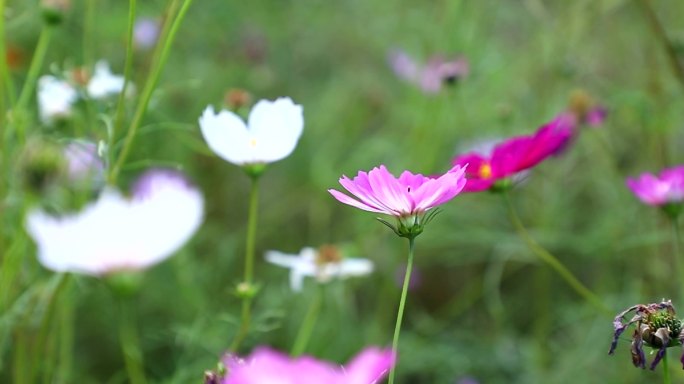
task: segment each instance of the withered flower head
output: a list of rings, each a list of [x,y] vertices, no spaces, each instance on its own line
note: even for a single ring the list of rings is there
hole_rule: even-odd
[[[630,307],[618,314],[613,321],[614,334],[609,353],[614,354],[620,336],[630,325],[635,324],[635,330],[632,337],[631,348],[632,362],[636,367],[645,368],[646,360],[643,348],[644,344],[658,350],[649,368],[654,369],[664,356],[667,348],[682,345],[684,341],[684,337],[681,320],[676,317],[676,311],[670,300],[659,303],[640,304]],[[634,316],[627,322],[626,317],[630,312],[634,312]],[[681,360],[684,367],[684,355]]]

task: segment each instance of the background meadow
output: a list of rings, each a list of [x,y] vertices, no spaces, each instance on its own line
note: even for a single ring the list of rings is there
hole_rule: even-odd
[[[304,108],[305,130],[293,155],[271,165],[262,179],[256,249],[256,279],[261,288],[255,301],[253,329],[241,349],[246,353],[259,344],[288,352],[318,285],[310,278],[300,294],[290,291],[288,271],[263,261],[267,249],[296,254],[305,246],[340,245],[346,255],[369,258],[376,264],[373,275],[325,284],[322,310],[305,353],[343,363],[368,344],[390,346],[407,245],[369,215],[336,202],[327,191],[340,177],[384,163],[397,176],[404,169],[431,175],[449,170],[452,157],[483,141],[530,133],[568,107],[571,96],[582,90],[610,111],[601,128],[584,128],[564,153],[536,167],[510,196],[528,230],[616,313],[634,304],[672,298],[675,306],[684,308],[681,279],[676,279],[670,224],[658,210],[640,203],[625,185],[624,178],[683,163],[684,83],[679,81],[642,4],[651,4],[675,49],[680,68],[684,65],[684,3],[675,0],[475,1],[243,1],[201,0],[193,3],[180,29],[143,122],[117,184],[124,190],[146,168],[160,166],[180,169],[202,190],[205,200],[205,221],[194,237],[170,259],[146,271],[135,309],[148,380],[161,383],[199,383],[230,344],[239,323],[240,301],[233,292],[241,280],[250,182],[241,169],[217,157],[204,143],[197,120],[207,105],[222,106],[228,89],[246,89],[253,101],[288,96]],[[418,239],[415,269],[419,277],[408,298],[400,345],[398,383],[456,383],[467,377],[482,383],[638,383],[658,381],[662,372],[632,368],[627,334],[613,357],[608,356],[613,320],[587,303],[530,251],[511,225],[502,197],[492,193],[457,195]],[[23,229],[24,210],[53,197],[36,194],[26,182],[26,148],[4,142],[1,268],[16,271],[0,280],[0,383],[22,382],[21,370],[37,371],[35,383],[125,383],[127,379],[117,335],[117,309],[105,284],[93,277],[75,276],[57,299],[54,317],[73,320],[73,328],[51,327],[42,358],[29,364],[18,356],[35,355],[37,330],[55,284],[54,274],[37,263],[35,246]],[[50,40],[41,74],[108,60],[114,73],[124,73],[128,2],[109,0],[74,1]],[[24,82],[43,23],[38,1],[8,0],[5,5],[5,38],[11,77],[18,86]],[[400,48],[422,63],[435,54],[467,57],[471,72],[434,95],[396,77],[388,63],[388,53]],[[39,122],[33,97],[26,142],[57,142],[64,138],[105,139],[106,129],[96,111],[77,113],[68,125],[48,126]],[[132,81],[139,93],[148,74],[153,49],[135,49]],[[148,0],[138,3],[137,15],[162,21],[168,1]],[[677,347],[670,352],[674,382],[683,379]],[[127,100],[126,121],[130,121],[137,95]]]

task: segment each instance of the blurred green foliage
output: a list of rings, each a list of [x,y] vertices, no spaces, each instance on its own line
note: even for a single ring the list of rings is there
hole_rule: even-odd
[[[293,155],[271,166],[263,177],[256,255],[272,249],[295,253],[305,246],[342,243],[350,255],[373,259],[377,270],[371,277],[332,282],[325,288],[323,309],[306,353],[342,363],[367,344],[390,345],[399,294],[397,275],[405,261],[406,244],[368,214],[337,203],[325,190],[337,187],[337,178],[384,163],[397,175],[403,168],[431,175],[448,169],[451,157],[477,140],[530,133],[566,108],[571,92],[582,88],[611,111],[603,128],[584,130],[564,153],[533,170],[527,182],[514,191],[513,198],[529,231],[617,313],[631,304],[653,302],[670,297],[681,307],[681,282],[671,270],[673,255],[668,221],[653,208],[641,205],[624,186],[624,177],[682,162],[683,88],[674,77],[663,50],[636,1],[617,0],[425,1],[244,1],[202,0],[194,3],[183,24],[121,178],[122,188],[145,168],[158,165],[181,168],[201,187],[206,199],[206,221],[192,241],[168,261],[147,271],[136,310],[148,375],[156,383],[200,383],[203,370],[213,368],[235,334],[241,303],[231,292],[241,278],[249,180],[240,169],[216,157],[203,142],[196,119],[208,104],[222,106],[226,90],[241,87],[257,99],[289,96],[304,107],[305,131]],[[606,355],[612,335],[611,319],[595,311],[531,253],[513,231],[500,196],[484,193],[458,196],[417,240],[416,265],[423,282],[409,294],[400,348],[399,383],[453,383],[466,375],[484,383],[639,383],[656,381],[662,373],[632,369],[627,336],[613,357]],[[93,278],[74,276],[60,302],[73,304],[74,346],[71,369],[46,382],[83,383],[124,383],[126,378],[116,333],[116,309],[104,284]],[[123,73],[128,2],[117,0],[76,0],[52,39],[42,73],[61,68],[90,66],[100,58],[108,60],[116,73]],[[22,250],[20,275],[4,294],[14,303],[2,316],[1,382],[13,382],[13,355],[33,338],[42,298],[50,292],[52,275],[37,263],[34,247],[21,231],[22,217],[16,214],[2,219],[13,226],[15,246]],[[317,286],[310,280],[299,295],[289,291],[287,272],[258,259],[256,277],[262,288],[255,302],[255,328],[243,347],[245,353],[258,344],[288,351]],[[432,54],[463,55],[470,61],[470,76],[432,96],[396,78],[387,64],[387,52],[399,47],[423,62]],[[9,0],[6,15],[6,44],[20,53],[11,75],[16,83],[22,83],[42,25],[37,1]],[[28,132],[30,138],[106,137],[100,120],[86,114],[63,127],[47,128],[36,122]],[[684,2],[664,0],[652,3],[670,39],[682,45]],[[152,50],[135,51],[133,81],[139,90],[148,74]],[[137,15],[162,20],[167,1],[147,0],[139,3]],[[42,367],[57,356],[60,329],[55,325]],[[3,204],[17,204],[22,192]]]

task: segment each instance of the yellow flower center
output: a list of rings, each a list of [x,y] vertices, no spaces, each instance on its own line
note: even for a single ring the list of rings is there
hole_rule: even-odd
[[[257,142],[256,139],[252,138],[253,139],[250,139],[249,145],[252,147],[256,147]]]
[[[483,179],[487,179],[491,178],[492,174],[492,169],[490,164],[489,163],[485,163],[480,166],[478,173],[479,177]]]

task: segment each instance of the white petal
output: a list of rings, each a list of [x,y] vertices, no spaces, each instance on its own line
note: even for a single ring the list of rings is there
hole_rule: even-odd
[[[92,98],[99,99],[104,98],[111,95],[115,95],[119,93],[123,90],[124,82],[124,77],[112,73],[107,62],[103,60],[96,62],[94,74],[88,83],[87,88],[88,93]]]
[[[96,275],[100,275],[123,269],[139,270],[158,262],[169,256],[187,241],[200,225],[203,213],[203,200],[198,190],[189,186],[185,188],[165,187],[161,186],[145,199],[131,201],[121,196],[117,191],[110,189],[104,191],[96,202],[88,206],[80,213],[59,218],[52,217],[39,210],[30,211],[27,218],[27,230],[37,243],[39,260],[45,267],[60,272],[66,271]]]
[[[372,273],[374,267],[372,261],[367,259],[357,258],[349,258],[342,261],[340,266],[339,275],[343,277],[348,276],[363,276]]]
[[[251,137],[244,122],[235,114],[226,110],[222,110],[216,115],[212,106],[208,106],[205,110],[199,120],[199,122],[203,136],[209,147],[219,156],[225,160],[234,164],[241,165],[254,162],[254,150],[251,144]]]
[[[251,110],[248,121],[249,129],[255,144],[255,161],[267,163],[283,159],[292,153],[302,133],[304,124],[302,107],[293,103],[290,98],[280,98],[275,101],[261,100]]]
[[[76,102],[78,95],[76,90],[67,82],[50,75],[41,76],[38,82],[38,95],[37,95],[40,118],[45,123],[51,123],[55,118],[69,116],[71,113],[72,105]]]

